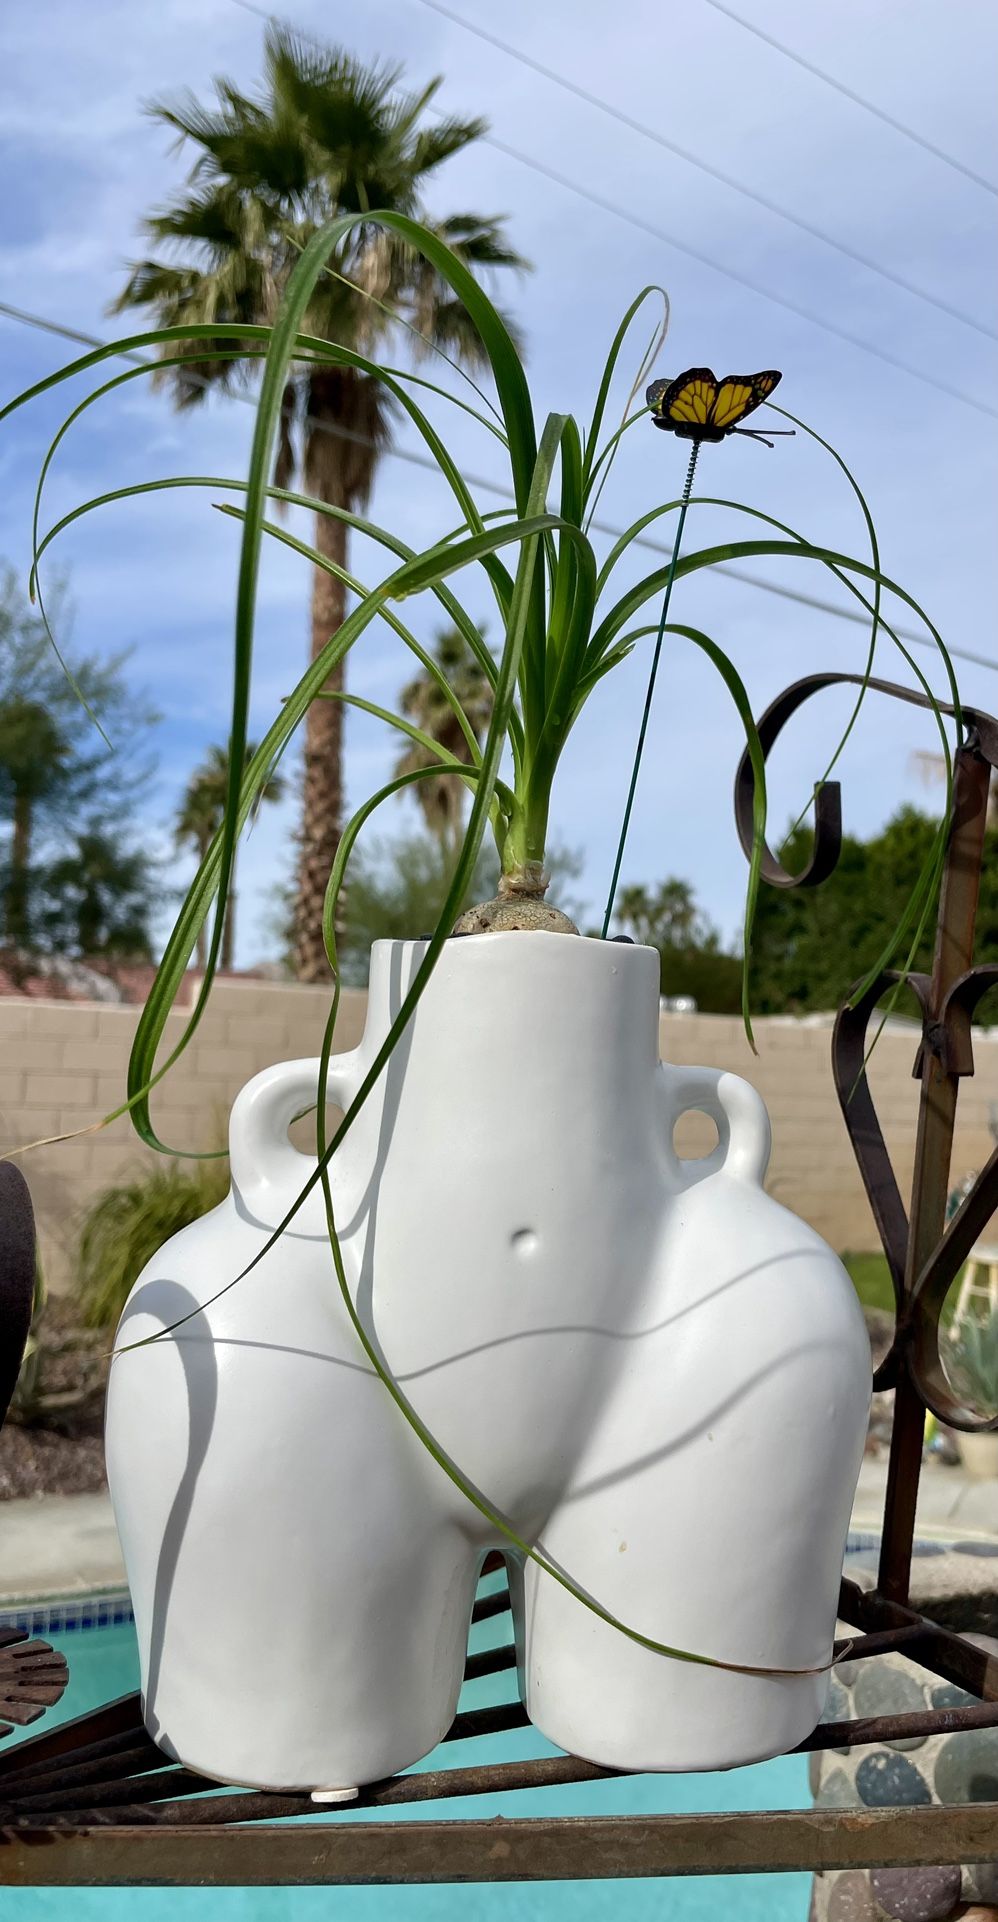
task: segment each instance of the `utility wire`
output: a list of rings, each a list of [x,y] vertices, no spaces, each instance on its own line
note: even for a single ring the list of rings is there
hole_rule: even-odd
[[[704,159],[656,129],[640,121],[608,101],[450,8],[439,0],[419,0],[421,4],[597,110],[774,215],[909,294],[989,338],[998,339],[997,330],[869,257]]]
[[[869,618],[866,614],[758,577],[731,563],[719,563],[712,572],[853,624],[869,627]],[[97,349],[108,344],[89,333],[0,301],[0,316],[43,332]],[[324,431],[336,437],[374,448],[397,459],[438,475],[439,469],[431,457],[393,444],[386,449],[368,436],[338,427],[335,423],[317,419],[310,422],[310,430]],[[488,477],[466,472],[465,477],[469,484],[513,501],[513,490]],[[951,655],[972,664],[998,673],[998,661],[955,646],[948,649]],[[635,536],[632,544],[671,560],[673,549],[643,534]],[[919,632],[898,626],[894,631],[907,642],[936,650],[934,641]],[[620,538],[626,530],[595,519],[591,524],[595,530],[611,538]],[[133,352],[124,352],[119,357],[153,369],[158,363]],[[185,368],[185,377],[208,389],[213,383]],[[253,406],[252,396],[230,390],[227,396]]]
[[[581,186],[571,178],[487,132],[478,136],[479,142],[512,159],[598,209],[620,219],[645,234],[787,311],[867,354],[921,382],[937,394],[942,393],[998,420],[998,408],[936,375],[929,375],[905,360],[842,327],[722,262],[642,218],[636,212]],[[231,0],[233,4],[269,23],[282,24],[318,45],[323,45],[313,34],[250,0]],[[442,111],[429,108],[438,118],[446,118]]]
[[[745,18],[721,0],[706,0],[706,4],[725,16],[804,70],[860,107],[952,169],[958,172],[992,195],[998,197],[998,186],[891,115],[784,44],[753,22]],[[973,50],[968,41],[965,53],[971,58]]]
[[[852,346],[913,377],[936,392],[942,392],[982,413],[998,418],[998,408],[934,375],[927,375],[907,361],[820,316],[785,296],[776,294],[762,283],[720,263],[716,259],[648,222],[631,211],[580,187],[568,177],[487,134],[480,137],[488,144],[592,204],[624,220],[637,229],[696,260],[709,268]],[[245,4],[245,0],[235,0],[235,4]]]

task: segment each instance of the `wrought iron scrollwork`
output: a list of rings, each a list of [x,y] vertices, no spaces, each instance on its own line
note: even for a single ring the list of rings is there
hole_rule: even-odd
[[[944,1228],[939,1200],[948,1178],[958,1080],[974,1072],[971,1025],[980,1000],[998,981],[998,964],[972,965],[974,929],[990,771],[998,767],[998,720],[979,709],[960,709],[965,737],[955,756],[951,816],[932,974],[885,972],[863,990],[855,989],[837,1015],[832,1042],[833,1076],[845,1124],[888,1264],[896,1303],[895,1333],[890,1351],[874,1375],[874,1387],[912,1390],[922,1405],[951,1426],[967,1432],[998,1432],[998,1411],[985,1417],[961,1404],[947,1379],[940,1352],[940,1319],[947,1292],[998,1205],[998,1147],[981,1170],[952,1220]],[[914,1206],[909,1218],[876,1111],[866,1071],[869,1023],[886,993],[901,982],[916,995],[923,1033],[912,1073],[922,1083]],[[817,787],[814,799],[814,846],[804,870],[792,875],[767,845],[761,870],[768,884],[786,889],[818,886],[834,872],[843,844],[840,783],[830,780]],[[813,696],[835,685],[864,686],[861,675],[829,672],[800,679],[777,697],[757,724],[766,758],[787,722]],[[735,784],[735,819],[745,854],[752,848],[754,777],[747,751],[739,763]],[[870,678],[867,689],[928,711],[934,705],[924,694],[892,682]],[[910,1421],[906,1474],[918,1484]],[[956,709],[940,701],[937,709],[952,718]],[[903,1473],[895,1450],[891,1474]]]
[[[790,873],[766,845],[761,871],[768,884],[781,888],[816,887],[829,878],[841,854],[841,790],[839,781],[828,780],[816,788],[814,799],[814,845],[809,863],[797,874]],[[934,706],[926,696],[900,684],[843,672],[813,674],[790,685],[770,704],[756,724],[765,758],[790,719],[812,696],[838,685],[866,686],[869,692],[880,693],[931,712]],[[747,751],[742,755],[736,775],[734,799],[736,826],[740,842],[747,858],[751,854],[753,839],[754,774]],[[968,734],[968,742],[976,745],[991,767],[998,767],[998,720],[975,708],[961,707],[961,717]],[[935,704],[937,711],[954,718],[954,707],[941,701]]]

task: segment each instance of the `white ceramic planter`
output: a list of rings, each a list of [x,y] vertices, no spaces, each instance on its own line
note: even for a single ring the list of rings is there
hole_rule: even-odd
[[[364,1324],[426,1424],[476,1487],[594,1597],[646,1636],[735,1662],[804,1669],[829,1658],[846,1528],[864,1441],[870,1389],[869,1351],[861,1314],[842,1266],[821,1240],[762,1191],[770,1131],[763,1103],[746,1082],[715,1070],[667,1067],[658,1061],[658,956],[651,950],[545,933],[504,933],[449,942],[406,1036],[335,1160],[334,1192],[348,1275]],[[164,1749],[212,1776],[249,1784],[329,1790],[371,1781],[405,1767],[434,1747],[455,1713],[478,1566],[498,1537],[432,1461],[365,1360],[339,1298],[317,1190],[261,1265],[175,1335],[114,1362],[108,1399],[107,1466],[135,1607],[147,1723]],[[513,1580],[523,1695],[531,1718],[556,1744],[608,1767],[703,1770],[757,1759],[799,1742],[821,1715],[826,1676],[755,1677],[667,1660],[610,1629],[530,1563]],[[195,1309],[247,1265],[291,1203],[312,1164],[288,1143],[287,1123],[316,1093],[317,1062],[299,1060],[261,1073],[238,1096],[231,1117],[232,1194],[212,1214],[169,1241],[134,1288],[118,1337],[131,1342]],[[349,1102],[423,951],[419,943],[376,945],[364,1041],[332,1066],[331,1096]],[[678,1115],[694,1107],[714,1117],[720,1141],[706,1161],[680,1162],[671,1139]]]

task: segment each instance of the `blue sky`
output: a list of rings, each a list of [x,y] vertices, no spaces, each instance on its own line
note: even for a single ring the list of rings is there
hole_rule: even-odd
[[[835,443],[856,472],[875,513],[885,570],[923,603],[950,642],[998,661],[990,579],[998,489],[995,419],[878,360],[483,144],[440,173],[432,207],[502,213],[535,271],[503,290],[524,331],[537,408],[587,413],[609,339],[632,294],[651,280],[669,288],[673,323],[658,369],[782,367],[781,400]],[[452,0],[461,13],[989,328],[997,326],[994,197],[788,62],[702,0],[667,10],[646,0],[576,0],[548,6]],[[0,30],[4,96],[0,144],[9,190],[0,211],[0,300],[108,337],[106,307],[140,248],[139,220],[182,179],[187,163],[141,110],[141,101],[226,74],[250,88],[259,72],[264,21],[234,0],[92,0],[9,1]],[[887,282],[559,89],[415,0],[372,0],[362,9],[291,0],[279,17],[359,54],[402,61],[413,85],[443,74],[442,105],[487,116],[496,137],[787,300],[995,406],[995,342]],[[136,798],[136,826],[169,860],[177,884],[191,871],[170,854],[169,819],[185,779],[209,743],[226,737],[236,534],[199,492],[116,506],[69,532],[56,556],[72,575],[76,645],[94,651],[134,648],[130,672],[160,707],[158,784]],[[984,0],[964,0],[945,17],[927,0],[845,0],[804,11],[790,0],[740,0],[739,12],[997,184],[992,78],[998,54],[998,13]],[[723,689],[692,649],[668,649],[622,878],[688,877],[726,935],[737,930],[744,876],[729,805],[740,730]],[[168,473],[244,474],[252,409],[221,401],[182,419],[138,382],[87,417],[62,448],[48,489],[46,520],[105,489]],[[673,617],[705,628],[735,658],[758,711],[785,682],[821,667],[859,668],[866,648],[862,629],[728,579],[677,588]],[[577,731],[555,795],[554,837],[584,852],[583,892],[595,911],[609,878],[648,662],[643,652],[611,679]],[[704,450],[698,482],[706,491],[744,499],[834,547],[865,555],[857,505],[828,457],[799,437],[770,452],[747,440]],[[932,722],[878,702],[842,762],[846,826],[870,833],[904,796],[934,805],[910,757],[932,743]],[[275,550],[262,577],[252,725],[260,733],[306,660],[308,580],[300,560]],[[239,963],[272,955],[275,889],[293,866],[293,798],[263,815],[241,857]],[[33,483],[65,398],[21,412],[0,434],[0,551],[26,574]],[[630,434],[599,515],[618,527],[680,491],[687,450],[642,427]],[[384,460],[371,515],[417,547],[453,522],[444,485],[403,460]],[[802,806],[846,705],[829,696],[796,724],[774,758],[772,808],[778,824]],[[0,317],[0,389],[8,396],[63,362],[68,346]],[[389,703],[410,671],[397,641],[372,631],[351,661],[353,691]],[[386,773],[398,749],[377,723],[349,715],[348,798],[356,805]],[[502,476],[488,436],[460,421],[452,445],[475,474]],[[761,562],[757,575],[835,600],[835,584],[797,564]],[[964,699],[998,706],[998,671],[960,666]],[[726,523],[706,508],[691,518],[689,539],[715,536]],[[371,580],[379,563],[358,543],[353,566]],[[406,803],[383,811],[386,832],[406,825]],[[412,625],[429,635],[434,608],[417,602]],[[485,594],[468,580],[468,604],[485,615]],[[943,681],[930,653],[917,651],[939,692]]]

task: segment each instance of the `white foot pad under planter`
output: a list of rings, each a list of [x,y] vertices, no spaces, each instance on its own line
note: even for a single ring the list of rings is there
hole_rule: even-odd
[[[420,1417],[472,1487],[603,1607],[648,1638],[739,1664],[803,1671],[829,1660],[847,1524],[863,1449],[870,1392],[869,1350],[860,1308],[841,1264],[819,1237],[763,1191],[770,1130],[762,1100],[744,1080],[716,1070],[668,1067],[658,1060],[659,957],[653,950],[545,933],[505,933],[448,941],[407,1032],[333,1161],[333,1198],[350,1289],[364,1327]],[[315,1165],[289,1144],[287,1124],[316,1097],[318,1063],[274,1066],[245,1087],[231,1111],[231,1195],[165,1246],[134,1287],[117,1340],[132,1343],[193,1314],[176,1333],[114,1361],[107,1407],[107,1466],[135,1609],[147,1726],[167,1750],[222,1780],[308,1789],[385,1778],[433,1749],[455,1714],[480,1560],[503,1540],[432,1459],[365,1358],[339,1293],[317,1185],[279,1242],[239,1284],[197,1312],[259,1253]],[[610,1768],[705,1770],[756,1760],[797,1744],[820,1718],[828,1675],[750,1675],[671,1660],[621,1635],[529,1561],[511,1580],[524,1702],[533,1721],[555,1744]],[[331,1062],[329,1099],[347,1107],[396,1012],[424,945],[375,945],[365,1037],[356,1052]],[[676,1119],[691,1107],[713,1116],[720,1140],[707,1159],[683,1163],[672,1145]]]

